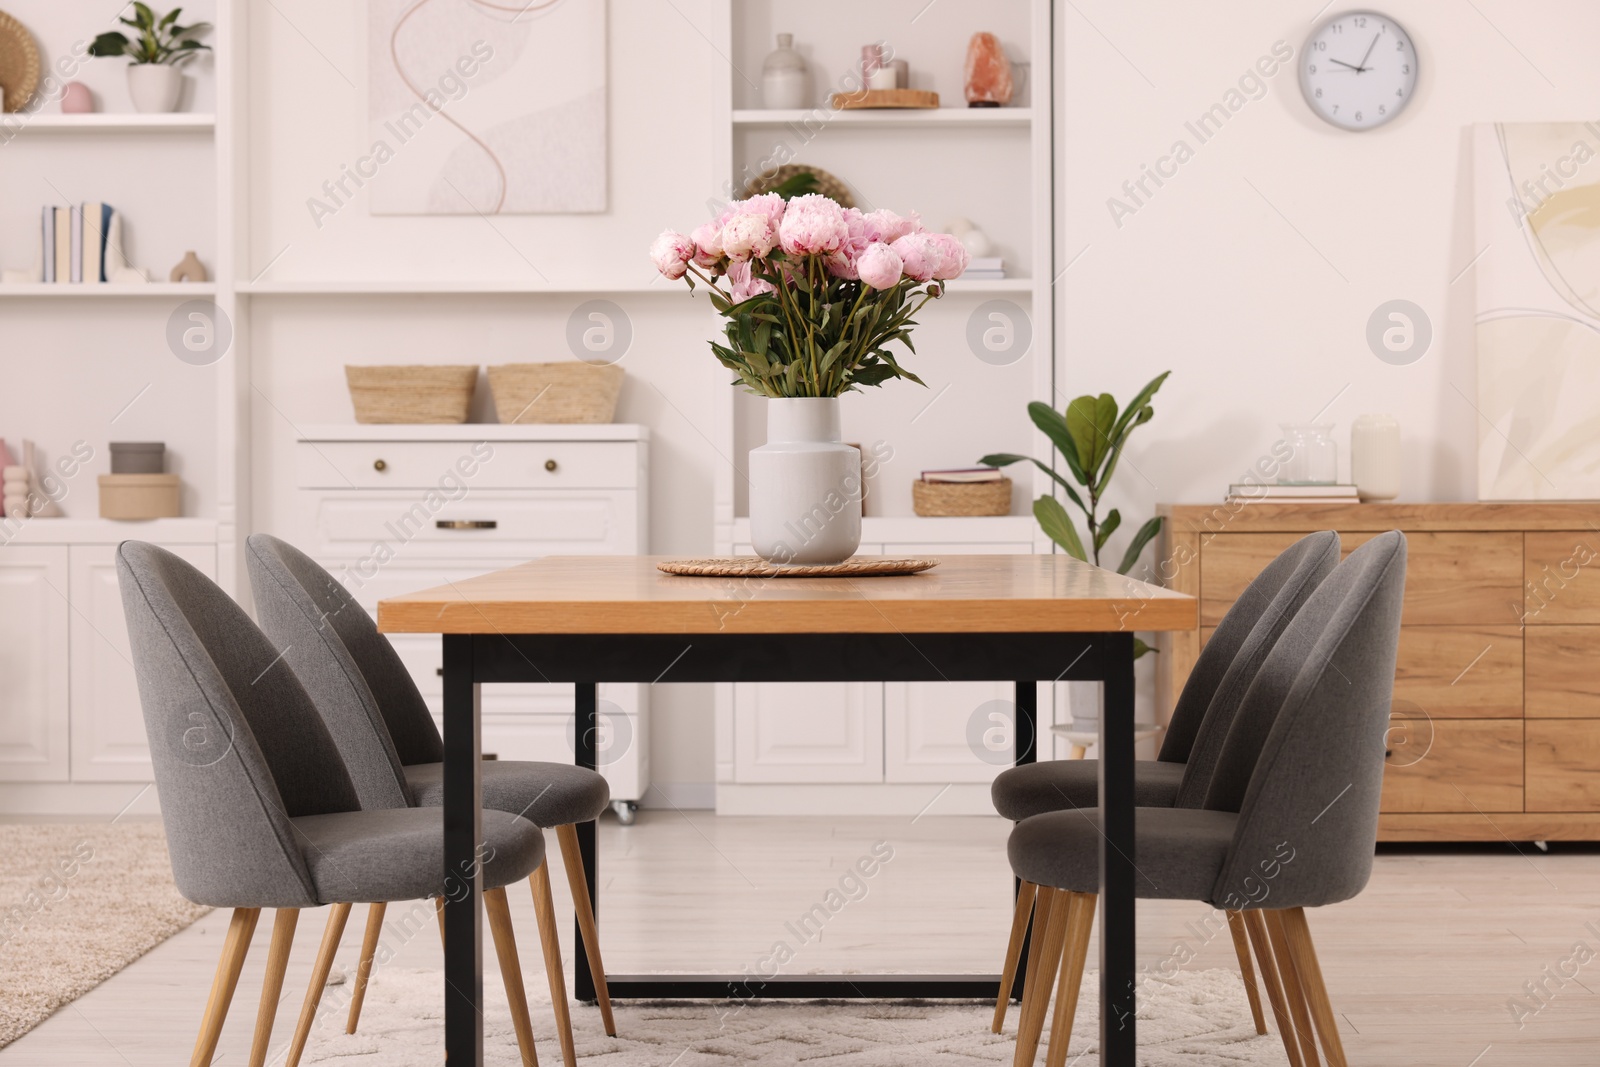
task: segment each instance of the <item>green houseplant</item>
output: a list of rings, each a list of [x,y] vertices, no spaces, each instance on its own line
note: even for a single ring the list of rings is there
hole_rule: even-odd
[[[201,22],[185,26],[178,23],[181,7],[159,17],[147,4],[134,0],[134,19],[123,17],[119,21],[137,32],[133,38],[119,31],[108,31],[97,36],[88,48],[89,55],[100,57],[127,56],[131,61],[128,71],[130,95],[136,110],[148,113],[173,111],[177,106],[182,90],[181,67],[210,47],[194,39],[210,29],[210,24]]]
[[[1045,533],[1068,554],[1099,566],[1101,551],[1123,520],[1116,507],[1100,516],[1100,508],[1129,437],[1135,429],[1149,422],[1155,412],[1149,401],[1169,376],[1170,370],[1149,381],[1123,409],[1110,394],[1084,395],[1073,399],[1062,413],[1037,400],[1027,406],[1032,421],[1052,442],[1072,480],[1036,458],[1003,452],[982,457],[980,464],[1001,467],[1031,461],[1060,487],[1066,496],[1083,514],[1088,534],[1087,548],[1072,517],[1058,498],[1044,493],[1033,504],[1034,515]],[[1145,546],[1161,530],[1162,518],[1152,516],[1137,529],[1116,569],[1126,575],[1136,564]],[[1149,648],[1142,642],[1135,642],[1140,656]]]

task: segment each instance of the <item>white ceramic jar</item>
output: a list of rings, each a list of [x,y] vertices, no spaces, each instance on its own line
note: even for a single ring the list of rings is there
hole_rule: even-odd
[[[1401,490],[1402,460],[1400,426],[1394,417],[1381,414],[1366,414],[1354,419],[1351,431],[1351,478],[1362,501],[1387,501],[1397,497]]]
[[[828,564],[846,561],[860,545],[862,485],[860,451],[841,441],[840,400],[833,398],[773,398],[768,400],[768,443],[751,451],[749,466],[749,505],[752,548],[764,559],[779,564]]]
[[[778,48],[767,56],[763,64],[762,83],[762,102],[767,109],[800,109],[810,106],[810,76],[804,59],[793,47],[793,34],[777,34]]]

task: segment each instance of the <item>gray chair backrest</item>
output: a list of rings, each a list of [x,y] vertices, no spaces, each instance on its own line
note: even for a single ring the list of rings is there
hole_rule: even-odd
[[[287,649],[286,660],[316,701],[355,782],[364,808],[407,807],[413,800],[404,778],[404,765],[443,761],[443,744],[433,719],[403,662],[363,608],[334,576],[290,544],[265,534],[254,534],[247,539],[246,560],[261,625],[273,642]]]
[[[1212,775],[1241,700],[1278,638],[1303,605],[1339,562],[1340,542],[1335,531],[1321,531],[1297,540],[1262,570],[1227,611],[1200,654],[1177,703],[1159,756],[1163,760],[1187,763],[1175,806],[1202,807]]]
[[[311,700],[268,639],[226,593],[185,561],[153,545],[128,540],[117,548],[119,583],[173,871],[178,890],[191,902],[222,907],[316,907],[317,899],[290,818],[348,811],[359,807],[355,789]]]
[[[1407,549],[1403,535],[1391,530],[1357,549],[1322,585],[1280,639],[1251,688],[1229,738],[1224,764],[1236,753],[1253,767],[1240,804],[1231,807],[1232,796],[1219,796],[1223,809],[1240,811],[1233,842],[1213,892],[1213,902],[1225,907],[1316,907],[1347,899],[1362,891],[1370,875],[1376,837],[1404,589]],[[1265,723],[1271,723],[1262,745],[1252,736]],[[1213,794],[1230,782],[1220,770]]]

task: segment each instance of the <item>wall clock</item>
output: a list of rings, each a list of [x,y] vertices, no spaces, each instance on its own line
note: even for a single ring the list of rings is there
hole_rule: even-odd
[[[1409,104],[1417,84],[1418,58],[1410,37],[1394,19],[1374,11],[1349,11],[1327,18],[1308,36],[1300,58],[1300,84],[1307,103],[1320,118],[1342,129],[1357,131],[1372,129],[1393,120]]]

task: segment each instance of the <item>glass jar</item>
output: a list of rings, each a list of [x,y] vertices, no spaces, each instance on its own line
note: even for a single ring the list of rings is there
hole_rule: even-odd
[[[1280,424],[1292,453],[1279,472],[1277,482],[1284,485],[1330,485],[1337,483],[1338,471],[1337,443],[1332,438],[1332,424]]]
[[[778,48],[769,54],[764,61],[762,76],[762,104],[769,109],[798,109],[810,106],[810,77],[804,58],[793,48],[793,35],[788,33],[777,34]]]

